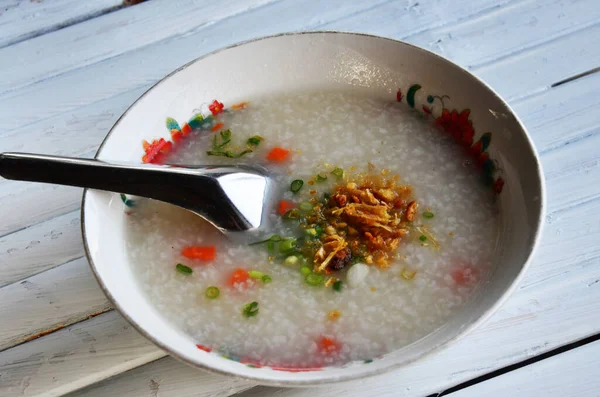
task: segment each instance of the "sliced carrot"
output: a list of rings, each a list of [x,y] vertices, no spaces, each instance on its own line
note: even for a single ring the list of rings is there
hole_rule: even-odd
[[[181,131],[184,136],[189,134],[192,130],[191,126],[187,123],[186,123],[182,126]]]
[[[216,131],[217,131],[223,127],[224,125],[223,123],[219,123],[215,125],[211,128],[211,131],[215,132]]]
[[[296,204],[293,202],[285,200],[281,200],[279,203],[279,205],[278,210],[280,215],[283,215],[290,210],[296,207]]]
[[[266,158],[271,161],[280,162],[285,161],[289,154],[289,150],[283,149],[285,148],[275,147],[269,153]]]
[[[216,253],[216,246],[187,246],[189,247],[184,247],[182,251],[182,255],[190,259],[197,259],[207,261],[214,260]]]
[[[248,272],[244,269],[238,268],[232,274],[229,281],[229,285],[233,286],[236,284],[242,284],[248,281],[249,280],[249,276]]]
[[[331,338],[326,337],[322,336],[324,337],[320,337],[318,341],[318,345],[319,351],[325,354],[333,354],[338,353],[341,349],[341,343]]]
[[[150,143],[148,141],[144,140],[143,139],[142,143],[144,151],[147,151],[150,147]]]

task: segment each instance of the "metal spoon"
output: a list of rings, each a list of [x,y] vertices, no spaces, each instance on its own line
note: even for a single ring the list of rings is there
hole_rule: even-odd
[[[264,208],[272,203],[272,188],[266,169],[259,166],[242,165],[234,166],[183,166],[124,164],[110,163],[94,160],[21,153],[1,153],[0,158],[0,176],[7,179],[48,183],[96,189],[145,197],[173,204],[193,212],[210,222],[222,232],[257,231],[264,228],[268,217]]]

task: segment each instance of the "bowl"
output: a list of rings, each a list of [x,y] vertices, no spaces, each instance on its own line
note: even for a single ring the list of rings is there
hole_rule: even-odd
[[[137,284],[124,248],[125,228],[121,202],[117,194],[87,190],[84,194],[82,208],[82,228],[87,257],[100,286],[119,312],[142,334],[177,359],[199,368],[264,384],[288,386],[315,385],[360,378],[404,366],[450,344],[489,317],[513,290],[526,268],[539,241],[544,209],[544,186],[540,162],[524,126],[506,103],[486,84],[459,66],[426,50],[395,40],[363,34],[334,32],[309,32],[277,35],[237,44],[194,60],[165,77],[137,100],[113,126],[97,153],[96,159],[139,162],[143,152],[140,142],[144,139],[159,137],[169,138],[163,122],[167,116],[186,120],[193,109],[216,98],[230,104],[257,97],[286,92],[322,90],[348,90],[398,101],[436,123],[456,138],[480,165],[483,180],[496,192],[500,211],[500,228],[493,273],[472,299],[441,328],[410,345],[367,362],[352,362],[343,366],[310,370],[285,370],[246,364],[197,348],[196,342],[166,321],[147,299]]]

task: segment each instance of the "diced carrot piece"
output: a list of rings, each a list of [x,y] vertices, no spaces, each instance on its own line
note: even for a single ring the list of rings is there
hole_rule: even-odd
[[[341,349],[341,343],[330,338],[324,336],[319,338],[318,343],[318,347],[320,352],[327,354],[333,354],[338,353]]]
[[[272,149],[269,153],[266,158],[271,161],[280,162],[285,161],[288,156],[289,152],[290,151],[283,148],[277,147]]]
[[[280,215],[283,215],[290,210],[296,207],[296,204],[293,202],[285,200],[281,200],[279,203],[279,207],[278,210]]]
[[[223,127],[224,125],[223,123],[219,123],[215,125],[211,128],[211,131],[215,132],[216,131],[217,131]]]
[[[192,130],[191,126],[187,123],[186,123],[182,126],[181,131],[183,135],[184,136],[188,135]]]
[[[242,284],[248,281],[249,280],[249,276],[248,272],[244,269],[238,268],[232,274],[229,281],[229,285],[233,286],[236,284]]]
[[[182,255],[190,259],[197,259],[207,261],[214,260],[216,253],[216,246],[187,246],[189,247],[184,247],[182,251]]]
[[[180,130],[174,129],[170,131],[173,141],[176,142],[180,141],[183,137],[183,133]]]

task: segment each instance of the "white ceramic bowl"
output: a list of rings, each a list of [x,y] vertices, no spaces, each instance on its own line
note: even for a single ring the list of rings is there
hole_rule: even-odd
[[[141,333],[175,357],[196,367],[243,378],[264,384],[289,386],[312,385],[359,378],[405,365],[455,340],[489,316],[512,291],[526,267],[538,242],[544,211],[544,185],[538,157],[524,127],[508,105],[490,88],[467,71],[430,52],[395,40],[354,33],[315,32],[280,35],[246,42],[218,51],[189,63],[160,81],[132,105],[111,130],[97,153],[97,159],[139,162],[142,155],[141,140],[163,136],[169,138],[163,123],[167,115],[179,120],[187,119],[195,108],[216,98],[227,104],[281,92],[338,89],[351,90],[400,101],[431,118],[437,118],[448,131],[457,133],[468,144],[472,121],[474,133],[472,150],[481,161],[489,182],[500,188],[498,177],[506,183],[498,196],[501,212],[501,227],[498,254],[495,258],[495,271],[473,300],[439,330],[408,346],[367,363],[351,363],[344,366],[304,372],[283,371],[266,367],[257,368],[197,349],[195,341],[164,320],[147,299],[137,284],[125,251],[124,218],[119,195],[95,191],[85,191],[82,209],[82,226],[88,259],[101,286],[115,306]],[[436,95],[444,98],[445,113]],[[481,146],[477,143],[484,132],[492,132],[483,138]],[[470,114],[461,112],[470,108]]]

